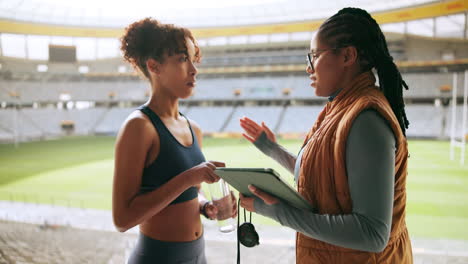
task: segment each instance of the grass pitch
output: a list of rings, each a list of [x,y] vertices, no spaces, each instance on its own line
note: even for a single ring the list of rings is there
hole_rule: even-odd
[[[58,140],[23,143],[17,148],[12,144],[0,145],[0,200],[10,200],[88,208],[111,209],[111,190],[112,186],[114,137],[71,137]],[[449,160],[449,143],[442,141],[421,141],[409,140],[410,157],[409,162],[409,173],[407,179],[407,222],[410,234],[417,237],[459,239],[468,240],[468,159],[463,167],[459,163],[459,149],[454,161]],[[205,138],[202,149],[207,159],[223,161],[230,167],[270,167],[275,169],[293,185],[293,178],[287,171],[255,149],[250,143],[242,139],[221,139]],[[297,153],[302,143],[300,140],[282,140],[279,142],[293,153]],[[277,225],[273,221],[259,216],[254,216],[254,222],[270,225]]]

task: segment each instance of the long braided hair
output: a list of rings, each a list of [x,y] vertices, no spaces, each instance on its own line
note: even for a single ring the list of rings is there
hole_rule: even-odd
[[[403,87],[408,91],[408,86],[403,79],[389,52],[385,37],[376,21],[364,10],[357,8],[344,8],[324,22],[320,27],[318,33],[319,38],[330,46],[336,48],[350,46],[354,46],[358,53],[358,59],[363,71],[368,71],[375,68],[378,76],[380,89],[388,100],[401,128],[404,135],[409,123],[406,115],[403,97]]]

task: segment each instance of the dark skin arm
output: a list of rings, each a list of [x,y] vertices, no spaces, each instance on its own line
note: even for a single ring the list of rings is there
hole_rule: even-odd
[[[176,176],[156,190],[144,194],[138,195],[141,182],[141,176],[147,160],[147,154],[151,148],[155,148],[159,149],[159,141],[154,141],[156,133],[150,122],[141,113],[135,112],[126,121],[120,131],[116,141],[112,207],[114,224],[119,231],[123,232],[149,219],[160,212],[165,208],[177,197],[189,187],[198,185],[202,182],[212,183],[218,181],[219,177],[213,172],[217,166],[223,167],[225,163],[217,162],[204,162]]]

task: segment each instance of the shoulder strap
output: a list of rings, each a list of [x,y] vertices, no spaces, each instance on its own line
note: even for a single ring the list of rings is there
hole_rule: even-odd
[[[145,114],[149,117],[153,125],[161,136],[161,133],[167,134],[167,136],[169,136],[173,138],[177,141],[156,113],[153,112],[148,106],[144,105],[141,106],[137,108],[139,110]],[[193,144],[196,144],[198,147],[198,141],[196,136],[195,135],[191,125],[187,117],[181,113],[179,111],[179,114],[185,118],[188,124],[189,128],[192,138]]]
[[[196,136],[193,130],[188,118],[183,114],[180,111],[179,113],[180,115],[185,118],[188,124],[189,128],[190,131],[192,136],[193,142],[193,143],[197,142],[198,145],[198,141]]]
[[[137,108],[137,109],[141,111],[143,113],[148,116],[153,125],[157,130],[158,133],[164,133],[165,130],[163,129],[164,125],[163,123],[157,114],[154,113],[148,106],[144,105],[141,106]]]

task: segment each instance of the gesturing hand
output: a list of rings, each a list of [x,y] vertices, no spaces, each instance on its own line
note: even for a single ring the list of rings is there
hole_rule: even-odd
[[[240,120],[240,126],[244,129],[245,133],[242,134],[245,138],[251,142],[255,142],[262,133],[263,132],[265,132],[268,139],[273,142],[276,143],[276,138],[273,132],[266,126],[264,122],[260,125],[254,121],[247,117],[242,117]]]

